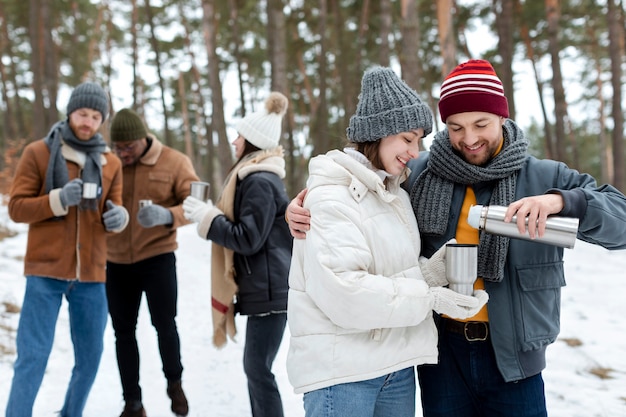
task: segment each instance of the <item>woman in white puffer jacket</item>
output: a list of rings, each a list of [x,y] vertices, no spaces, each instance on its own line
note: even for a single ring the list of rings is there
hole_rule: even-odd
[[[417,224],[407,194],[399,185],[409,175],[405,163],[419,154],[419,140],[432,131],[432,115],[429,109],[409,87],[389,68],[377,67],[364,73],[357,112],[351,119],[347,134],[354,146],[343,151],[334,150],[310,160],[305,207],[311,211],[311,227],[305,239],[295,239],[289,278],[288,321],[291,336],[287,364],[288,376],[297,393],[304,393],[304,406],[307,417],[336,416],[376,416],[413,417],[415,413],[415,365],[437,362],[437,333],[431,310],[457,318],[471,317],[487,302],[485,291],[476,292],[473,297],[464,296],[442,287],[429,287],[427,274],[419,267],[420,238]],[[427,265],[425,270],[443,270],[442,266]],[[444,262],[440,254],[428,262]]]

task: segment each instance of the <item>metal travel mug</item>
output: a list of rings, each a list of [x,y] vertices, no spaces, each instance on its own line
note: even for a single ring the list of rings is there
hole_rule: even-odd
[[[97,183],[84,182],[82,188],[82,198],[85,199],[95,199],[97,196],[97,187],[98,187]]]
[[[477,276],[477,265],[478,245],[466,244],[446,244],[446,277],[449,283],[449,288],[461,294],[471,296],[473,293],[473,286]]]
[[[517,228],[517,217],[513,216],[511,222],[505,223],[504,218],[508,207],[500,206],[485,206],[477,205],[470,208],[467,222],[473,227],[489,233],[547,244],[572,249],[575,243],[579,224],[579,219],[566,217],[554,216],[548,216],[544,236],[531,239],[528,233],[528,227],[525,234],[520,234]],[[526,226],[528,226],[528,218],[526,218]]]
[[[98,193],[98,183],[84,182],[82,186],[82,196],[81,200],[79,204],[80,209],[85,210],[97,210],[97,200],[96,200]]]
[[[191,182],[191,186],[190,195],[199,200],[206,202],[209,198],[210,184],[206,182],[197,181],[195,182]]]

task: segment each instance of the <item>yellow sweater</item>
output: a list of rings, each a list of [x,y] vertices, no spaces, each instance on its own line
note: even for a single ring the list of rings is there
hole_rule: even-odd
[[[474,191],[472,187],[468,185],[466,192],[459,219],[457,226],[455,238],[459,244],[479,244],[479,231],[468,224],[466,220],[471,206],[477,203]],[[466,320],[459,320],[462,321],[488,321],[488,316],[487,305],[485,305],[476,315]],[[474,285],[474,289],[484,289],[484,282],[482,278],[478,277]]]

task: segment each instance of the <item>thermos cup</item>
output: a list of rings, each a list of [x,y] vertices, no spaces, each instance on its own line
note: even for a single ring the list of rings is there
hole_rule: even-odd
[[[517,228],[516,219],[514,215],[511,222],[505,223],[504,218],[508,207],[500,206],[487,206],[477,205],[470,208],[467,221],[470,226],[493,234],[532,241],[567,248],[573,248],[575,243],[579,224],[579,219],[566,217],[554,216],[549,216],[546,223],[545,234],[540,238],[537,234],[535,239],[531,239],[528,233],[528,228],[525,234],[520,234]],[[526,225],[528,226],[528,219],[526,219]]]
[[[206,202],[209,198],[210,184],[206,182],[197,181],[191,183],[190,195],[195,198],[204,202]]]
[[[461,294],[471,296],[473,293],[473,286],[477,276],[477,263],[478,245],[466,244],[446,244],[446,277],[449,283],[449,288]]]

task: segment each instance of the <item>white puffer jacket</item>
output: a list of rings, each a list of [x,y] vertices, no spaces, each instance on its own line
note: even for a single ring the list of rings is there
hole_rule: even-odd
[[[366,380],[419,364],[437,362],[437,333],[432,316],[432,297],[419,269],[420,238],[416,221],[407,194],[398,184],[405,178],[389,178],[387,190],[379,175],[346,153],[336,150],[312,159],[309,166],[308,191],[304,205],[311,210],[311,228],[305,239],[295,239],[289,278],[288,322],[291,336],[287,362],[288,377],[297,394],[337,384]]]

